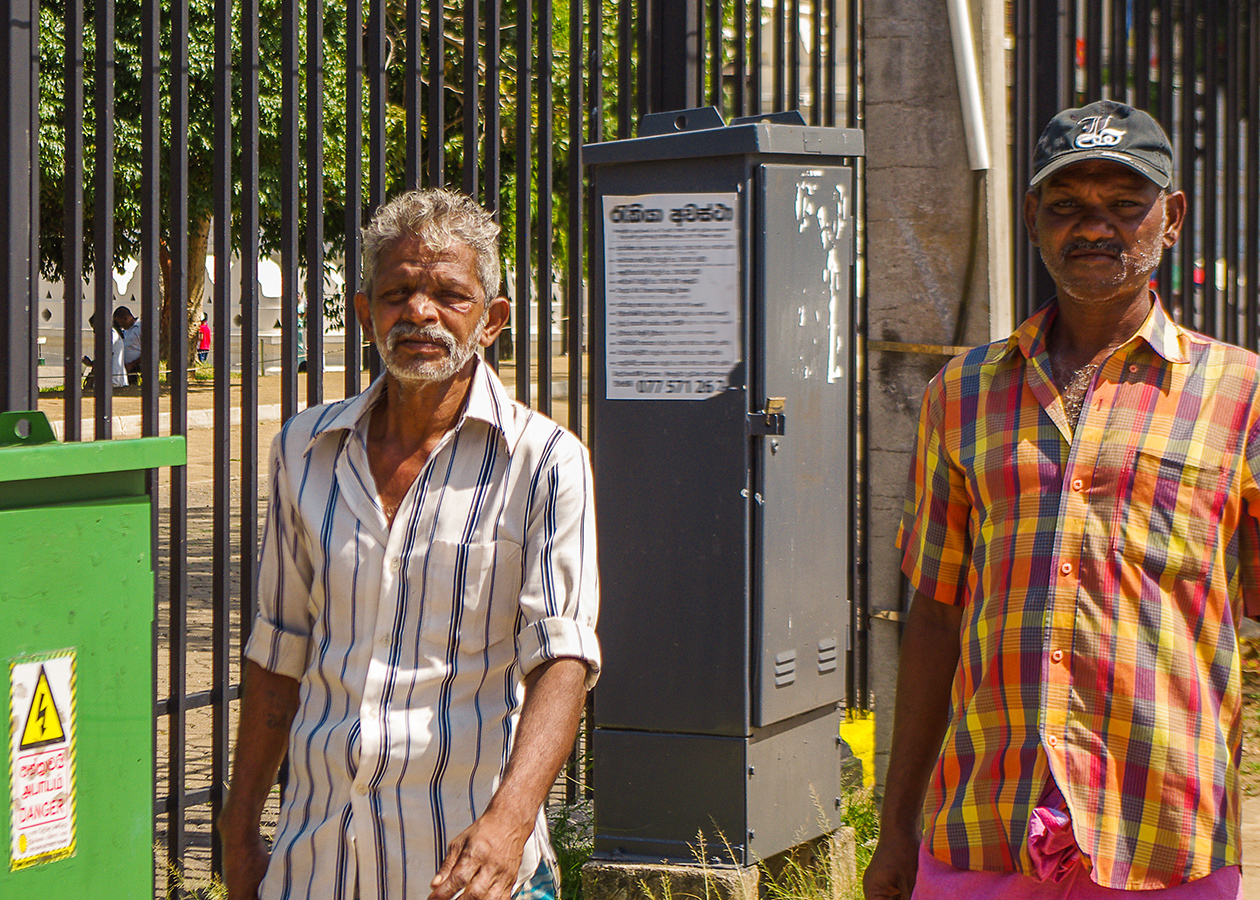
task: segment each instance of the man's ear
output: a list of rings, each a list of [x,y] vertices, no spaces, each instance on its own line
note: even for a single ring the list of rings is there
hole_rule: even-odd
[[[1166,195],[1165,199],[1166,221],[1166,226],[1164,231],[1163,242],[1165,249],[1170,248],[1176,243],[1185,220],[1186,206],[1186,195],[1181,191],[1176,191]]]
[[[487,316],[486,323],[479,342],[482,347],[490,347],[510,320],[511,304],[507,298],[500,296],[488,300]]]
[[[1030,190],[1026,193],[1023,211],[1026,226],[1030,241],[1034,247],[1039,247],[1035,221],[1037,208],[1039,200],[1038,196],[1035,192]]]
[[[355,293],[354,302],[355,312],[363,338],[374,343],[375,339],[370,312],[370,303],[366,294],[360,291]]]

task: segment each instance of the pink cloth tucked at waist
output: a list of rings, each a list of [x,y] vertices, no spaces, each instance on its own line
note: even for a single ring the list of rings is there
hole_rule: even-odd
[[[1115,900],[1120,897],[1139,896],[1144,900],[1243,900],[1241,872],[1237,866],[1223,868],[1202,879],[1165,889],[1129,891],[1100,887],[1091,880],[1074,837],[1065,801],[1052,781],[1034,814],[1029,826],[1028,845],[1034,868],[1032,874],[959,870],[934,858],[924,845],[920,847],[918,876],[912,900],[1011,900]]]
[[[1204,878],[1166,889],[1131,891],[1103,888],[1091,881],[1085,868],[1080,866],[1062,881],[1041,881],[1019,873],[992,872],[960,870],[932,857],[925,847],[920,847],[918,875],[912,900],[1054,900],[1118,900],[1123,897],[1144,900],[1243,900],[1241,872],[1237,865],[1223,868]]]

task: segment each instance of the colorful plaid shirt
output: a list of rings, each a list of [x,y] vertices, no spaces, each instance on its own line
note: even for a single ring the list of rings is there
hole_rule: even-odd
[[[1096,373],[1073,437],[1049,367],[1045,340],[1058,307],[1049,303],[1006,340],[976,349],[948,363],[926,390],[905,514],[898,540],[905,572],[919,594],[963,608],[960,663],[952,685],[951,719],[926,797],[924,840],[935,857],[958,868],[1028,872],[1028,820],[1052,777],[1067,801],[1077,842],[1098,884],[1119,890],[1175,886],[1240,862],[1238,765],[1241,751],[1241,674],[1235,627],[1241,616],[1260,614],[1260,400],[1257,356],[1182,329],[1156,303],[1140,331],[1111,355]]]

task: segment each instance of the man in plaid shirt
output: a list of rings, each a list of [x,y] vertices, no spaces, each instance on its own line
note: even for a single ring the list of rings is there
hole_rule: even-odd
[[[1163,252],[1178,240],[1186,199],[1172,188],[1172,150],[1160,126],[1142,111],[1105,101],[1056,115],[1039,140],[1024,212],[1030,235],[1056,284],[1057,295],[1006,340],[971,351],[947,364],[927,388],[899,544],[915,595],[904,635],[880,843],[865,876],[867,898],[1113,898],[1120,892],[1162,889],[1165,900],[1241,897],[1238,766],[1241,749],[1241,674],[1235,627],[1242,616],[1260,614],[1260,380],[1256,355],[1185,330],[1171,320],[1148,284]]]

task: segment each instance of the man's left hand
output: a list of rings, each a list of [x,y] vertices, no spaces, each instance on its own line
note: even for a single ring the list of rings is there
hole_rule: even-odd
[[[432,882],[428,900],[450,900],[462,890],[463,900],[507,900],[511,897],[522,859],[524,844],[533,830],[534,822],[531,818],[527,822],[512,821],[518,817],[499,814],[488,809],[485,814],[451,841],[441,866]]]

